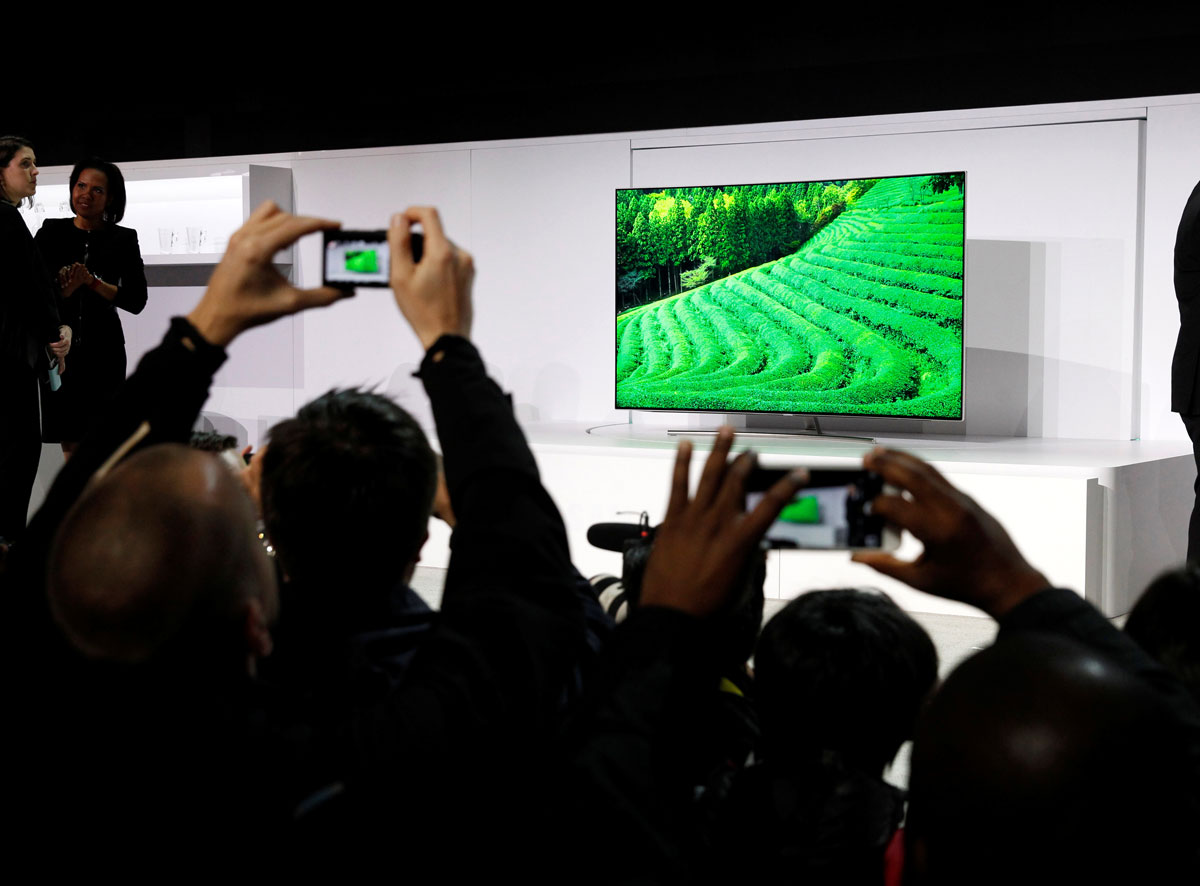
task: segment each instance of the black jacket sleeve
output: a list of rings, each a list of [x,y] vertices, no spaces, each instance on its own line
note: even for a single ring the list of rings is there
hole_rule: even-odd
[[[578,597],[571,590],[575,578],[561,516],[541,483],[534,458],[513,415],[509,399],[487,375],[478,352],[467,339],[444,335],[429,350],[418,371],[430,398],[442,449],[447,484],[457,520],[439,621],[416,654],[396,699],[376,712],[374,722],[362,724],[360,753],[368,765],[411,780],[413,754],[441,760],[450,755],[479,759],[478,742],[487,741],[491,755],[502,743],[516,754],[550,730],[583,644],[583,621]]]
[[[445,335],[431,346],[418,372],[430,398],[443,455],[447,485],[457,521],[452,540],[452,553],[443,608],[456,606],[457,598],[485,589],[490,592],[500,588],[524,599],[561,610],[564,604],[561,586],[574,579],[565,530],[560,514],[541,482],[536,463],[514,416],[509,399],[487,375],[478,352],[467,339]]]
[[[140,252],[136,231],[122,228],[117,230],[121,235],[117,245],[121,270],[119,279],[106,281],[118,287],[118,291],[113,303],[116,307],[133,314],[139,314],[144,308],[148,299],[148,289],[143,261]]]
[[[512,864],[514,855],[536,863],[544,852],[540,841],[536,859],[528,854],[527,836],[546,832],[533,818],[551,808],[543,802],[547,755],[562,718],[562,701],[583,647],[583,621],[562,520],[538,476],[536,465],[506,396],[486,374],[477,350],[465,339],[445,335],[431,346],[419,370],[433,407],[456,524],[441,610],[392,696],[359,714],[353,728],[354,751],[347,792],[356,811],[348,835],[361,845],[365,834],[401,834],[433,851],[447,849],[442,863],[448,870],[501,869]],[[448,833],[472,833],[472,852],[462,853],[447,844]]]
[[[55,300],[55,291],[30,233],[16,208],[0,200],[0,257],[3,261],[3,268],[0,272],[0,357],[37,368],[46,365],[45,346],[58,339],[60,322]]]
[[[1200,183],[1196,184],[1187,202],[1179,224],[1174,250],[1174,284],[1180,317],[1180,327],[1172,362],[1172,411],[1194,415],[1200,408],[1197,398],[1200,388],[1196,378],[1200,370]]]

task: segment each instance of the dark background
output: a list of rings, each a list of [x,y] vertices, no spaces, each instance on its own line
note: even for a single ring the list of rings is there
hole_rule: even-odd
[[[752,36],[722,21],[694,32],[563,29],[557,36],[509,21],[470,22],[470,34],[457,33],[466,10],[447,6],[437,26],[408,27],[370,13],[351,20],[299,21],[287,25],[254,17],[183,36],[164,18],[161,44],[132,44],[87,33],[66,35],[60,60],[40,38],[38,51],[20,48],[8,58],[24,73],[9,73],[2,129],[31,138],[42,166],[70,164],[90,151],[117,161],[162,159],[584,134],[1200,93],[1200,27],[1188,21],[1084,23],[1065,13],[1043,13],[1018,25],[941,20],[849,21],[818,27],[778,17],[758,22]],[[336,34],[357,29],[354,40]]]

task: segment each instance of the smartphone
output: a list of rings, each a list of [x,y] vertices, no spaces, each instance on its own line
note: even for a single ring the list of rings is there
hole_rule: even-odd
[[[900,542],[900,531],[871,512],[870,503],[884,491],[898,495],[898,490],[885,485],[878,475],[862,469],[833,470],[810,469],[810,480],[783,509],[767,532],[766,539],[771,547],[786,549],[832,550],[896,550]],[[751,510],[761,499],[764,493],[791,469],[760,468],[754,470],[747,479],[746,510]]]
[[[341,288],[366,287],[387,287],[390,283],[390,256],[386,230],[363,231],[329,230],[324,232],[323,279],[325,285]],[[410,237],[414,261],[420,262],[423,250],[423,235],[414,231]]]

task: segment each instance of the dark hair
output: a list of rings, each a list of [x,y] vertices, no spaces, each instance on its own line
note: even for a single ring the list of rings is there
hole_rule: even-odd
[[[332,390],[302,407],[295,417],[273,426],[263,458],[261,487],[264,524],[287,576],[307,580],[348,576],[394,578],[415,557],[426,534],[437,480],[436,459],[423,432],[411,415],[385,396],[355,389]]]
[[[1182,681],[1194,698],[1200,703],[1200,566],[1188,564],[1180,568],[1164,573],[1151,583],[1134,606],[1124,627],[1125,632],[1147,652]]]
[[[788,603],[763,629],[755,656],[755,688],[768,752],[791,757],[815,757],[835,751],[847,765],[880,775],[903,743],[912,736],[918,712],[937,679],[938,658],[934,645],[925,630],[883,593],[843,589],[809,592]]]
[[[12,135],[0,136],[0,169],[6,168],[18,152],[23,148],[33,149],[33,145],[26,139],[20,136]],[[6,202],[11,202],[3,188],[3,182],[0,178],[0,195]]]
[[[82,172],[87,169],[94,169],[104,174],[107,179],[107,188],[104,221],[110,224],[119,223],[123,218],[127,203],[126,189],[123,175],[116,165],[95,156],[91,156],[76,164],[71,173],[69,183],[71,208],[74,212],[74,189]]]
[[[193,431],[188,442],[190,448],[207,452],[220,453],[230,449],[236,449],[238,445],[237,439],[235,436],[212,431]]]

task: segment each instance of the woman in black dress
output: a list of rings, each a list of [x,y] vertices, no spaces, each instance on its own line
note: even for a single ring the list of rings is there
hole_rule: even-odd
[[[62,360],[71,346],[71,329],[60,325],[51,281],[17,206],[35,193],[38,172],[33,147],[22,137],[0,136],[0,537],[12,541],[23,532],[31,493],[41,453],[38,404],[38,378],[44,376],[52,358]]]
[[[70,193],[74,219],[46,219],[35,238],[47,266],[56,278],[59,292],[58,310],[64,322],[74,329],[71,372],[63,376],[61,389],[44,398],[44,440],[61,443],[68,456],[127,375],[123,332],[117,307],[137,315],[147,302],[147,284],[135,230],[118,226],[126,207],[124,177],[115,165],[93,157],[75,165],[70,178]]]

